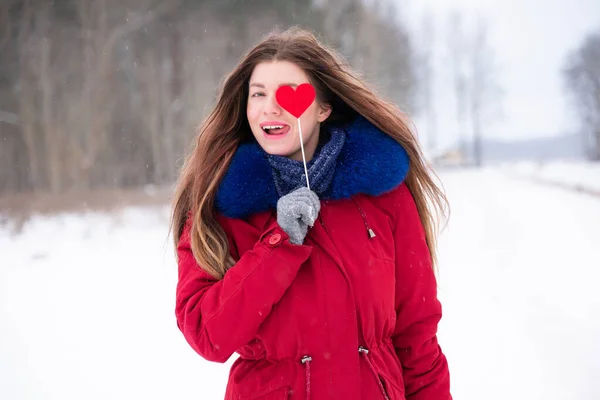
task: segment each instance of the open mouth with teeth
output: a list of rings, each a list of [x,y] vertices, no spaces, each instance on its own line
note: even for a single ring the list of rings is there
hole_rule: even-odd
[[[265,125],[263,126],[262,127],[263,131],[269,135],[281,135],[286,134],[290,130],[290,126],[288,125]]]

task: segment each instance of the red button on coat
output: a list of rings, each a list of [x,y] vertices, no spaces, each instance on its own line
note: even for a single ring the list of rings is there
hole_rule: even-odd
[[[277,233],[271,236],[269,240],[269,244],[274,245],[278,244],[281,240],[282,237],[281,234]]]

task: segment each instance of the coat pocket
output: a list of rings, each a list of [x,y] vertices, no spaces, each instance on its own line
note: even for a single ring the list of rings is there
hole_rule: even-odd
[[[380,374],[378,374],[378,378],[383,386],[385,394],[387,395],[387,399],[392,400],[405,400],[404,390],[400,389],[397,385],[392,384],[387,378]]]
[[[251,397],[251,400],[285,400],[290,398],[290,386],[284,386],[267,393],[262,394],[257,397]]]
[[[382,392],[382,396],[384,400],[390,400],[392,399],[389,394],[390,393],[388,387],[385,380],[379,374],[377,377],[381,386]]]

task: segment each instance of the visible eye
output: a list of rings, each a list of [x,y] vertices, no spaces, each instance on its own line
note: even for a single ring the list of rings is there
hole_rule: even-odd
[[[251,95],[253,96],[250,97],[255,97],[264,96],[265,94],[261,92],[257,92]]]

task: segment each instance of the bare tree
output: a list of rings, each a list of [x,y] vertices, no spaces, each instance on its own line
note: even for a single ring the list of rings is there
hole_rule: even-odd
[[[55,95],[55,83],[53,77],[53,62],[51,55],[53,43],[51,39],[50,30],[51,21],[50,8],[51,4],[47,3],[40,8],[36,14],[37,17],[36,26],[38,28],[37,37],[39,57],[38,60],[37,76],[41,92],[41,120],[43,128],[43,141],[46,152],[46,170],[48,174],[49,188],[50,192],[55,193],[59,192],[62,188],[60,165],[60,153],[59,148],[63,134],[57,129],[55,124],[56,112],[55,103],[53,99]]]
[[[580,117],[581,128],[586,138],[586,146],[590,158],[594,160],[600,160],[600,31],[587,36],[579,48],[569,54],[562,72],[566,88]]]
[[[459,140],[463,157],[473,161],[479,167],[483,161],[482,139],[484,122],[491,123],[501,102],[502,91],[497,80],[496,73],[497,66],[495,62],[493,51],[488,40],[488,23],[485,18],[477,15],[471,28],[465,25],[465,18],[460,14],[455,12],[450,15],[449,51],[451,55],[453,79],[457,110],[457,121],[459,129]],[[473,148],[468,148],[472,138]]]
[[[464,30],[463,21],[463,16],[459,12],[455,11],[450,14],[448,21],[448,49],[450,57],[451,67],[451,71],[453,78],[453,83],[456,105],[456,113],[459,141],[461,148],[463,159],[468,156],[467,140],[467,113],[468,101],[467,78],[468,74],[467,69],[467,51],[468,45]]]
[[[36,133],[36,121],[35,98],[30,71],[28,67],[28,56],[30,53],[30,38],[32,29],[33,13],[33,8],[29,1],[25,1],[23,5],[22,15],[19,22],[18,45],[18,55],[20,68],[18,77],[19,87],[17,91],[18,99],[18,109],[20,122],[20,130],[25,144],[25,148],[27,164],[27,170],[29,173],[29,181],[33,191],[40,190],[42,181],[41,177],[40,162]]]
[[[481,166],[483,161],[482,137],[483,135],[483,122],[491,121],[494,109],[499,103],[502,92],[496,80],[496,67],[493,53],[488,41],[488,23],[485,18],[478,16],[475,21],[475,26],[473,39],[469,47],[469,58],[470,62],[469,75],[469,83],[468,88],[470,92],[468,96],[469,102],[469,107],[473,137],[473,153],[474,161],[477,166]]]
[[[365,45],[377,48],[377,57],[372,59],[375,76],[374,80],[382,89],[382,93],[400,106],[405,111],[415,113],[419,110],[416,98],[417,79],[415,70],[414,55],[414,49],[397,4],[391,3],[387,4],[379,2],[374,2],[374,16],[372,29],[379,34],[374,41]]]
[[[419,42],[416,68],[418,79],[420,105],[425,116],[427,131],[427,147],[430,151],[435,152],[437,145],[437,123],[435,103],[435,80],[436,76],[434,67],[435,55],[434,51],[435,47],[435,26],[434,15],[428,10],[422,17],[421,29],[419,33]]]

